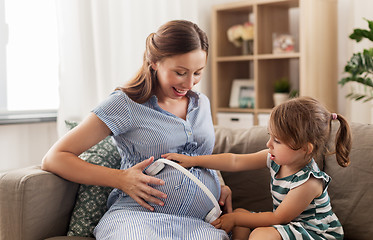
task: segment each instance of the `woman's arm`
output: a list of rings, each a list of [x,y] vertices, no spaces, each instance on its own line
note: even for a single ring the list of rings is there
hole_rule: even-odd
[[[311,177],[308,181],[298,187],[291,189],[282,202],[274,212],[263,212],[255,213],[240,209],[236,210],[233,213],[224,215],[212,223],[216,228],[220,228],[228,232],[232,230],[234,226],[246,227],[252,229],[259,227],[266,227],[279,224],[286,224],[288,223],[300,215],[307,207],[313,199],[321,195],[323,188],[321,180]]]
[[[106,178],[98,178],[96,175],[100,176],[113,174],[115,171],[111,169],[107,169],[88,163],[77,157],[83,152],[99,142],[110,134],[110,130],[95,114],[90,114],[84,121],[70,131],[56,142],[43,158],[42,165],[42,169],[48,171],[52,172],[68,180],[80,183],[87,184],[109,186],[116,184],[103,180]]]
[[[165,194],[147,185],[150,184],[162,185],[165,181],[143,174],[144,168],[152,163],[153,158],[148,159],[138,164],[131,168],[124,170],[119,170],[93,164],[86,162],[78,157],[83,152],[99,142],[110,134],[110,130],[95,114],[91,113],[85,120],[56,142],[43,158],[42,165],[42,169],[48,171],[52,172],[64,178],[77,183],[93,185],[108,186],[120,189],[129,195],[141,205],[150,210],[154,209],[145,201],[163,205],[163,202],[157,198],[166,198]]]
[[[164,158],[177,161],[181,165],[186,168],[194,166],[198,166],[208,168],[219,170],[228,171],[232,172],[249,170],[258,169],[266,167],[266,161],[268,153],[267,149],[254,153],[248,154],[238,154],[226,153],[210,155],[206,155],[196,156],[192,157],[175,153],[168,153],[161,156]]]

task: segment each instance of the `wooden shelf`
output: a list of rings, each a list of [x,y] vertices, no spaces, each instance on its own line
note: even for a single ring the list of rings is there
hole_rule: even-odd
[[[231,56],[217,57],[217,62],[226,62],[243,61],[247,61],[254,60],[254,56],[250,55],[244,55],[246,56],[241,55],[237,55],[235,56]]]
[[[270,113],[274,105],[272,97],[273,93],[273,85],[276,80],[282,77],[289,77],[293,89],[297,90],[301,96],[311,96],[325,104],[331,111],[335,111],[337,107],[337,91],[338,87],[337,64],[337,1],[313,0],[248,0],[217,5],[213,7],[212,20],[211,58],[212,62],[212,96],[211,100],[214,123],[217,124],[217,112],[232,113],[247,113],[254,114],[254,123],[258,123],[258,115]],[[245,108],[229,108],[229,103],[232,83],[234,79],[254,79],[255,105],[253,109]],[[248,21],[254,22],[253,55],[241,55],[241,49],[228,41],[226,32],[232,25],[241,24]],[[272,37],[276,33],[281,33],[291,34],[295,40],[294,51],[289,53],[274,54],[272,50]]]
[[[291,53],[275,54],[261,54],[257,55],[257,59],[285,59],[294,58],[298,58],[300,57],[300,53],[298,51],[297,53],[293,52],[295,53]]]

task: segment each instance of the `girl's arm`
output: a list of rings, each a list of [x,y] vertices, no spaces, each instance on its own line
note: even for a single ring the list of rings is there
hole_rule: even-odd
[[[233,213],[224,215],[212,223],[215,227],[223,229],[228,232],[231,231],[234,226],[240,226],[252,229],[259,227],[266,227],[279,224],[286,224],[288,223],[300,215],[307,207],[313,199],[321,195],[323,190],[322,180],[311,177],[307,182],[289,191],[289,192],[282,202],[274,212],[264,212],[254,213],[241,209]]]
[[[42,162],[42,169],[48,171],[52,172],[64,178],[74,182],[91,185],[108,186],[120,189],[128,194],[140,204],[148,209],[152,210],[152,208],[146,201],[162,205],[162,201],[156,198],[165,198],[165,194],[147,185],[154,184],[159,185],[164,183],[163,181],[154,177],[148,176],[142,173],[145,167],[151,164],[153,158],[144,161],[126,170],[122,170],[114,169],[89,163],[79,158],[80,154],[99,142],[110,134],[110,130],[95,114],[91,113],[83,122],[69,132],[55,143],[45,156]]]
[[[268,153],[267,149],[254,153],[248,154],[240,154],[224,153],[220,154],[208,155],[195,156],[193,157],[175,153],[169,153],[162,155],[162,157],[170,160],[174,160],[184,167],[189,168],[187,167],[197,166],[214,169],[234,172],[239,171],[258,169],[266,167],[266,161]]]

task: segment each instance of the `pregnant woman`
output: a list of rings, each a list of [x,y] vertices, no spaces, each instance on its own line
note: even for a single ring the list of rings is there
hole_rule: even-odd
[[[146,47],[142,67],[134,78],[116,90],[90,113],[83,122],[60,139],[48,152],[43,160],[42,168],[57,174],[71,181],[85,184],[115,187],[108,199],[109,209],[96,227],[94,233],[97,239],[228,239],[227,234],[222,230],[217,229],[203,220],[214,205],[202,190],[185,175],[172,167],[167,165],[157,176],[148,176],[143,172],[154,160],[169,152],[185,154],[192,156],[211,154],[214,146],[214,132],[208,98],[201,93],[193,91],[192,87],[200,81],[207,62],[208,42],[206,34],[194,23],[183,20],[175,20],[162,25],[157,32],[149,35],[146,40]],[[103,139],[112,134],[122,159],[120,169],[112,169],[87,163],[77,156]],[[231,211],[229,187],[220,187],[216,171],[204,168],[190,168],[189,171],[206,185],[221,205],[225,205],[226,210]]]

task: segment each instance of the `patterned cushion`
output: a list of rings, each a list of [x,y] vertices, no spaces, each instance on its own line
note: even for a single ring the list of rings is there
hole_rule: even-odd
[[[67,235],[72,236],[93,237],[93,230],[107,209],[106,204],[107,198],[112,189],[109,187],[105,187],[81,184],[77,194],[75,206],[73,210]],[[87,162],[112,168],[120,169],[120,163],[121,159],[114,142],[110,136],[109,136],[103,140],[80,155],[80,157]],[[66,126],[71,129],[78,125],[78,122],[69,121],[65,121]]]

